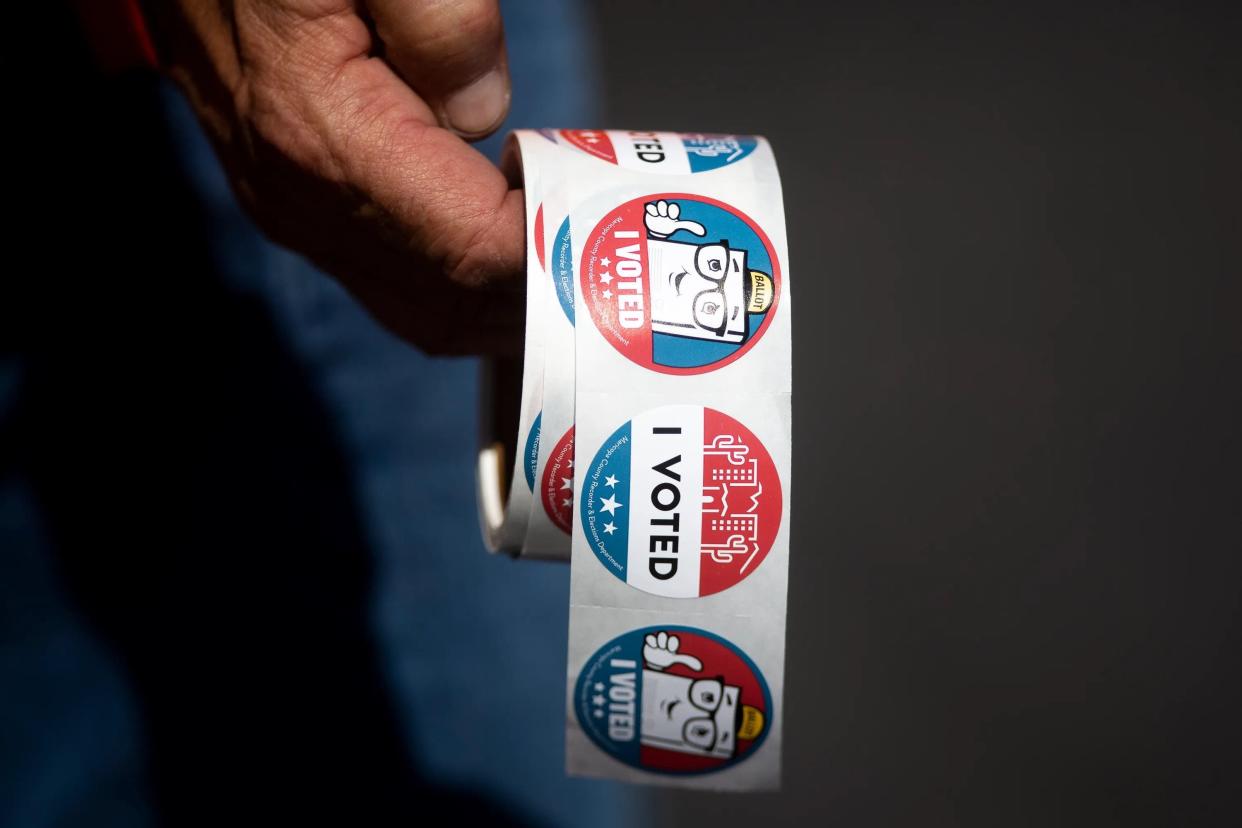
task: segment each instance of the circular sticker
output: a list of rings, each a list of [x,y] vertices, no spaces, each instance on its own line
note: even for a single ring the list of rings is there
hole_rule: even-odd
[[[587,661],[575,684],[573,705],[580,727],[597,746],[621,761],[636,768],[670,774],[695,774],[717,771],[750,757],[762,744],[772,720],[772,698],[762,674],[747,655],[723,638],[697,628],[667,625],[642,628],[614,638]]]
[[[541,269],[546,271],[544,246],[543,227],[543,205],[539,203],[533,225],[534,246],[536,251],[537,260]]]
[[[553,524],[568,534],[571,530],[574,493],[573,477],[574,455],[574,429],[572,426],[554,446],[548,458],[541,483],[541,499],[545,512]]]
[[[601,334],[621,353],[642,367],[669,374],[698,374],[717,369],[739,358],[763,336],[773,316],[782,289],[780,268],[768,237],[750,218],[725,203],[704,197],[665,192],[631,200],[609,211],[585,241],[580,270],[581,289],[591,317]]]
[[[712,134],[684,134],[668,132],[611,130],[559,130],[560,143],[566,144],[602,161],[628,169],[668,174],[700,173],[726,167],[750,155],[758,145],[757,137],[746,135]]]
[[[551,274],[557,299],[571,326],[575,324],[572,249],[569,218],[566,217],[558,230],[553,249],[553,269]]]
[[[696,597],[720,592],[743,580],[761,564],[774,542],[782,518],[782,492],[779,477],[769,453],[752,432],[735,419],[711,408],[678,404],[647,411],[618,428],[595,453],[586,473],[578,516],[589,546],[603,566],[619,579],[643,591],[667,597]]]
[[[542,412],[540,411],[535,418],[529,431],[524,446],[524,474],[529,489],[533,491],[534,487],[537,464],[541,425]]]

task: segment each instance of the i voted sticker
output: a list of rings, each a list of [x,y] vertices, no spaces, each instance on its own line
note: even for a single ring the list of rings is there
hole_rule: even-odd
[[[574,430],[572,426],[558,441],[553,448],[546,463],[541,483],[540,498],[544,509],[551,522],[567,534],[571,532],[574,496]]]
[[[743,791],[775,790],[780,786],[783,673],[790,530],[791,286],[780,179],[771,146],[760,136],[643,131],[517,129],[506,152],[519,152],[526,236],[526,339],[516,434],[486,433],[477,462],[480,515],[488,548],[529,559],[571,559],[567,674],[566,769],[570,774],[696,789]],[[493,398],[516,379],[504,362],[491,371]]]
[[[596,558],[615,577],[643,591],[667,597],[691,598],[720,592],[743,580],[761,564],[775,541],[782,515],[782,493],[779,477],[768,451],[749,429],[723,412],[701,406],[677,405],[650,410],[623,424],[598,448],[585,472],[579,516],[581,527]]]
[[[534,490],[541,429],[542,411],[535,418],[528,433],[523,450],[524,461],[523,466],[527,485],[530,490]]]
[[[576,681],[573,704],[580,727],[596,745],[620,761],[639,769],[672,774],[693,774],[714,772],[746,759],[757,751],[767,734],[772,717],[772,699],[763,675],[747,655],[724,639],[702,629],[680,626],[655,626],[629,632],[604,645],[587,662]]]
[[[637,364],[666,374],[697,374],[715,370],[739,358],[760,339],[768,327],[781,292],[781,270],[767,235],[748,217],[728,204],[705,197],[663,192],[631,200],[609,211],[586,239],[580,269],[582,294],[596,328],[615,349]]]
[[[546,270],[544,244],[543,234],[544,232],[544,225],[543,206],[541,203],[537,209],[533,224],[533,239],[537,258],[541,270]]]
[[[555,293],[562,310],[571,325],[575,324],[572,252],[572,244],[569,218],[566,217],[558,230],[553,249],[553,265],[551,272]]]
[[[759,144],[755,136],[705,133],[686,134],[657,131],[590,130],[559,130],[559,141],[604,162],[627,169],[668,174],[700,173],[724,168],[749,156]]]

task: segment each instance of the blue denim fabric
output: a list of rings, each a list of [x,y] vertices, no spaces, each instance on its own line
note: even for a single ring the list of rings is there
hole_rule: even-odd
[[[218,164],[183,100],[170,89],[162,97],[182,168],[204,209],[216,272],[229,289],[261,302],[333,420],[348,461],[367,543],[376,561],[371,619],[386,679],[421,774],[430,782],[480,792],[541,824],[610,826],[642,821],[644,805],[637,791],[606,783],[568,779],[562,772],[568,567],[515,561],[486,554],[479,538],[473,488],[477,401],[477,362],[426,357],[377,326],[341,287],[298,256],[266,241],[240,211]],[[0,823],[13,826],[44,824],[141,825],[153,817],[145,796],[140,715],[118,662],[66,600],[49,559],[49,541],[22,479],[0,478],[0,536],[5,537],[5,577],[0,580],[0,725],[5,733],[0,751]],[[504,3],[514,95],[508,127],[593,124],[598,91],[582,11],[573,0]],[[23,368],[12,363],[0,367],[0,416]],[[504,133],[482,145],[494,159]]]

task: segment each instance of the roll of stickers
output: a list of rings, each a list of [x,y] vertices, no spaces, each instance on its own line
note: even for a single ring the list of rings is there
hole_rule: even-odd
[[[519,396],[514,390],[505,443],[486,442],[479,459],[479,498],[484,534],[491,549],[522,557],[572,560],[567,697],[567,767],[572,774],[699,788],[761,790],[779,787],[788,555],[791,429],[791,302],[781,187],[771,148],[762,137],[604,130],[515,131],[509,146],[520,162],[527,207],[527,327]]]

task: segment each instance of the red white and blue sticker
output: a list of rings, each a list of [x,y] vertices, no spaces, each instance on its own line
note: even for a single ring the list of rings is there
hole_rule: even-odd
[[[557,299],[571,326],[575,324],[572,243],[569,218],[566,217],[559,228],[554,242],[551,275]]]
[[[537,209],[533,229],[534,244],[540,269],[546,271],[543,232],[544,226],[543,205],[541,203]]]
[[[674,405],[646,411],[620,427],[599,447],[586,470],[578,516],[589,546],[602,565],[617,578],[643,591],[667,597],[696,597],[720,592],[743,580],[761,564],[774,543],[782,518],[782,492],[778,473],[768,451],[749,429],[733,418],[714,409],[691,405]]]
[[[684,134],[656,131],[592,130],[560,130],[558,134],[560,141],[604,162],[627,169],[669,174],[701,173],[727,167],[749,156],[759,144],[755,136],[722,134]]]
[[[642,367],[669,374],[696,374],[715,370],[739,358],[763,336],[773,317],[782,287],[779,263],[767,236],[752,219],[727,204],[702,196],[674,193],[659,193],[631,200],[608,212],[585,241],[580,271],[581,289],[591,317],[601,334],[622,354]]]
[[[535,418],[529,431],[524,445],[523,454],[524,461],[523,465],[525,477],[529,490],[534,491],[541,427],[542,410]]]
[[[546,463],[540,487],[540,500],[546,514],[551,522],[567,534],[571,533],[574,497],[574,429],[572,426],[554,446]]]
[[[576,681],[573,704],[580,727],[598,747],[629,766],[666,774],[700,774],[720,770],[752,756],[767,735],[773,715],[771,694],[759,669],[746,654],[725,639],[698,628],[670,625],[647,627],[621,635],[598,650],[587,662]]]

